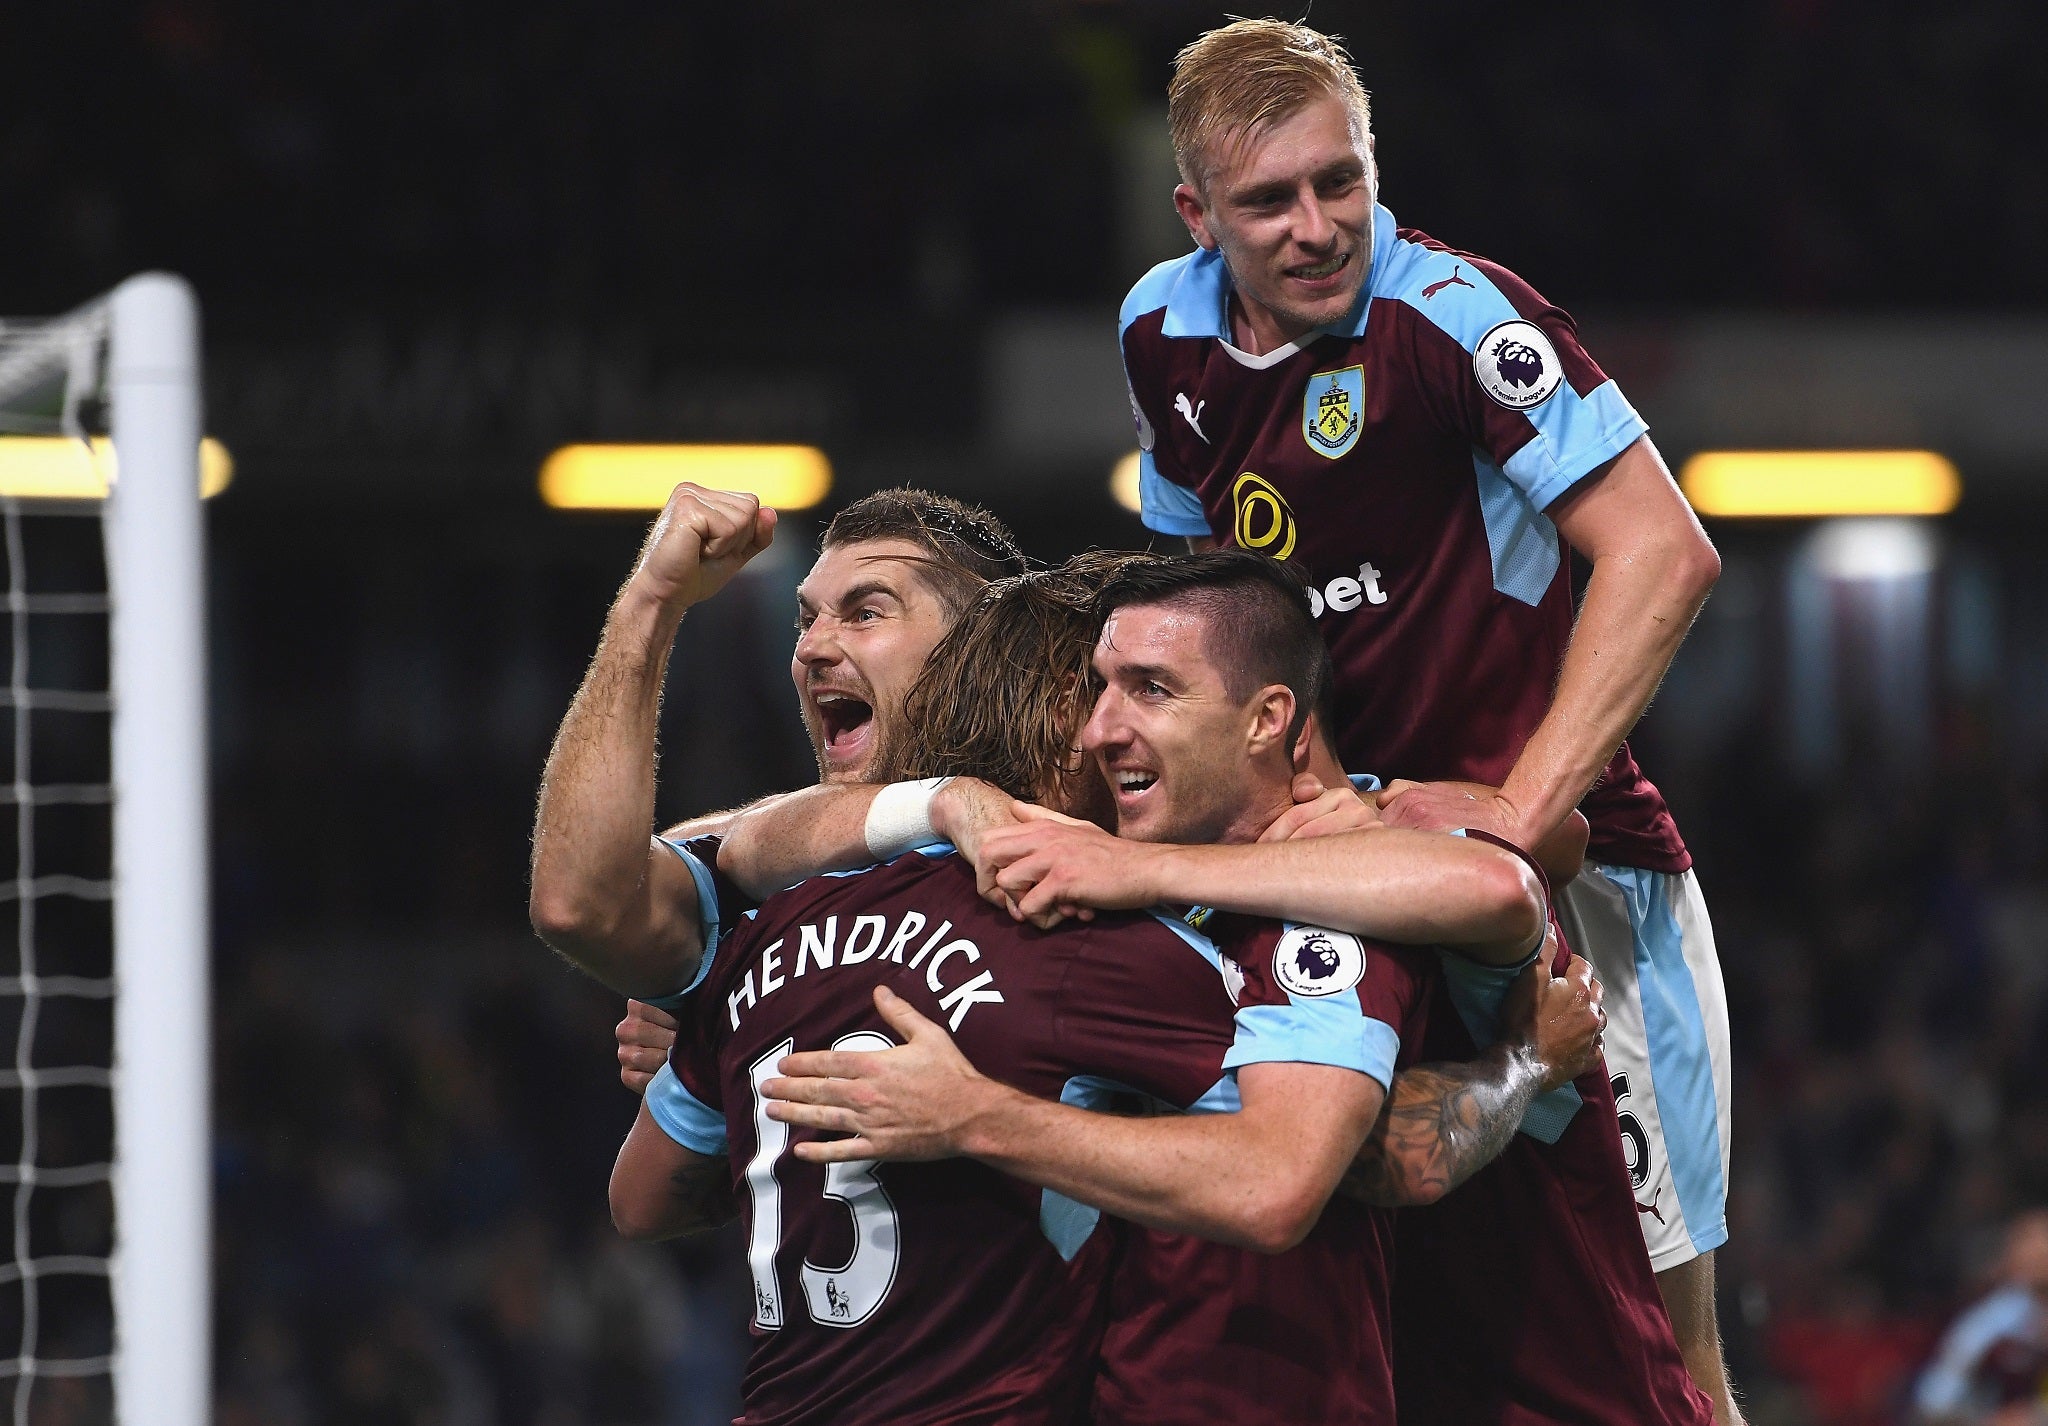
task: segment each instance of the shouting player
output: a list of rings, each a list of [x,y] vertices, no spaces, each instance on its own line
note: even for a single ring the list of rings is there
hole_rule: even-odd
[[[1506,269],[1401,227],[1382,205],[1366,94],[1339,43],[1302,25],[1244,19],[1202,36],[1177,57],[1168,105],[1181,183],[1172,198],[1199,248],[1139,280],[1121,308],[1121,346],[1139,433],[1144,521],[1156,531],[1255,549],[1303,570],[1338,672],[1336,743],[1346,765],[1400,777],[1384,804],[1396,826],[1482,828],[1530,847],[1580,804],[1593,825],[1588,872],[1560,892],[1560,919],[1617,1002],[1608,1051],[1646,1245],[1691,1371],[1725,1423],[1739,1421],[1722,1362],[1713,1304],[1712,1251],[1724,1241],[1730,1095],[1725,996],[1709,923],[1685,846],[1662,799],[1624,745],[1719,572],[1718,559],[1626,399],[1582,348],[1570,318]],[[1576,621],[1560,533],[1593,570]],[[1481,797],[1451,779],[1497,786]]]
[[[1148,732],[1093,760],[1113,779],[1119,826],[1152,837],[1232,845],[1136,846],[1070,822],[1024,825],[1018,837],[1048,829],[1088,836],[1104,860],[1123,869],[1119,907],[1195,899],[1256,914],[1310,908],[1328,924],[1358,924],[1344,868],[1367,861],[1359,849],[1402,834],[1381,830],[1297,843],[1256,840],[1292,811],[1292,751],[1325,657],[1296,587],[1271,560],[1231,552],[1129,564],[1105,597],[1122,601],[1095,652],[1105,686],[1083,741],[1143,710]],[[1166,1232],[1135,1234],[1118,1271],[1093,1412],[1104,1422],[1208,1422],[1215,1420],[1381,1420],[1357,1365],[1381,1366],[1384,1343],[1328,1312],[1362,1282],[1383,1302],[1387,1218],[1367,1203],[1334,1203],[1298,1255],[1263,1261]],[[873,1057],[794,1055],[785,1070],[799,1079],[764,1083],[764,1095],[794,1100],[776,1116],[861,1137],[798,1149],[802,1156],[966,1154],[1145,1224],[1218,1172],[1117,1120],[1037,1099],[977,1075],[934,1025],[897,1007],[890,1019],[908,1047]],[[1489,1016],[1489,972],[1460,963],[1461,999],[1438,976],[1438,957],[1303,926],[1243,939],[1230,916],[1207,916],[1247,986],[1268,979],[1306,996],[1357,996],[1369,1044],[1412,1061],[1433,1016]],[[1371,1203],[1410,1203],[1440,1198],[1510,1138],[1529,1103],[1437,1066],[1403,1070],[1358,1178]],[[1664,1328],[1660,1347],[1680,1393],[1670,1410],[1646,1409],[1639,1420],[1698,1426],[1709,1418]],[[1610,1142],[1610,1198],[1629,1211],[1612,1120],[1580,1115]],[[1482,957],[1519,957],[1533,948],[1525,925],[1519,938],[1467,947]],[[1422,837],[1415,849],[1479,855],[1481,845]],[[1286,1175],[1286,1148],[1238,1169]],[[1646,1264],[1641,1264],[1639,1292],[1656,1301]],[[1631,1344],[1655,1357],[1656,1340]],[[1418,878],[1406,890],[1431,897]]]
[[[614,1173],[614,1212],[629,1232],[660,1237],[716,1216],[702,1185],[729,1172],[718,1156],[732,1144],[747,1202],[758,1344],[746,1383],[747,1420],[1067,1420],[1083,1408],[1107,1248],[1092,1214],[972,1164],[925,1165],[880,1173],[859,1161],[815,1168],[817,1145],[763,1110],[761,1096],[787,1052],[814,1043],[841,1057],[887,1046],[867,990],[890,1018],[930,1006],[982,1060],[1038,1095],[1075,1098],[1111,1080],[1177,1107],[1234,1110],[1194,1122],[1124,1122],[1123,1152],[1182,1169],[1148,1196],[1114,1205],[1143,1221],[1281,1249],[1303,1236],[1376,1115],[1390,1071],[1389,1046],[1358,1030],[1367,954],[1355,937],[1269,932],[1262,950],[1331,946],[1339,965],[1304,964],[1299,989],[1224,960],[1204,938],[1174,920],[1116,915],[1042,936],[981,901],[970,869],[953,857],[910,855],[861,873],[815,879],[773,898],[705,948],[706,972],[688,1001],[674,1069],[656,1080]],[[1036,576],[998,586],[967,619],[1006,632],[1011,660],[957,660],[980,647],[965,623],[940,649],[919,688],[973,686],[987,696],[946,705],[972,731],[940,741],[993,749],[975,770],[1015,779],[1010,790],[1082,809],[1103,802],[1101,787],[1069,766],[1070,737],[1087,690],[1041,675],[1031,635],[1074,615],[1031,599]],[[1323,1352],[1305,1375],[1319,1396],[1288,1419],[1391,1421],[1382,1312],[1373,1292],[1376,1237],[1353,1233],[1314,1242],[1280,1260],[1317,1275]],[[1469,1093],[1524,1103],[1539,1078],[1591,1061],[1598,1020],[1582,985],[1545,990],[1550,1039],[1575,1045],[1550,1057],[1508,1047],[1483,1075],[1453,1076]],[[1257,1373],[1234,1381],[1234,1420],[1276,1405]],[[1538,921],[1506,905],[1497,934],[1524,941]],[[1400,953],[1374,946],[1373,985],[1399,979]],[[1292,714],[1283,688],[1263,736],[1279,741]],[[699,937],[726,919],[707,880]],[[1453,1160],[1479,1152],[1469,1131],[1438,1151]],[[1459,860],[1494,862],[1494,849],[1473,845]],[[1300,860],[1299,848],[1275,848],[1277,869]]]
[[[654,817],[656,729],[663,682],[677,629],[689,608],[709,598],[772,539],[776,516],[752,496],[682,484],[673,491],[608,615],[599,648],[554,741],[542,783],[532,852],[530,913],[536,931],[556,950],[614,989],[645,1000],[671,996],[688,978],[700,869],[648,834]],[[896,736],[902,697],[958,614],[990,578],[1018,573],[1025,563],[1008,530],[985,512],[920,490],[888,490],[859,500],[836,516],[824,533],[819,558],[799,588],[798,637],[790,668],[823,782],[860,781]],[[730,819],[721,815],[674,829],[685,834],[721,829]]]

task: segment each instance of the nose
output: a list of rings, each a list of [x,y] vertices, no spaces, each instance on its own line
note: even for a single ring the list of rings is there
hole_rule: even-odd
[[[1121,702],[1120,693],[1113,687],[1107,687],[1100,695],[1080,736],[1080,744],[1085,753],[1098,753],[1119,740],[1121,720],[1119,715]]]
[[[1299,203],[1295,235],[1298,242],[1309,249],[1326,249],[1335,241],[1337,229],[1319,195],[1311,188]]]
[[[793,657],[798,664],[806,667],[831,664],[843,657],[834,632],[834,623],[828,615],[820,614],[803,630],[796,644]]]

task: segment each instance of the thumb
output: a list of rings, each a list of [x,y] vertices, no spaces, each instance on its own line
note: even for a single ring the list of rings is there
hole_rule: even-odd
[[[1291,795],[1294,802],[1299,803],[1312,802],[1322,795],[1324,786],[1320,778],[1311,773],[1301,773],[1294,777],[1291,789]]]
[[[934,1022],[923,1016],[907,1001],[883,985],[876,985],[874,992],[874,1001],[885,1022],[908,1043],[935,1033],[944,1036],[944,1031]]]
[[[1019,822],[1044,821],[1057,822],[1074,820],[1049,808],[1033,803],[1018,801],[1012,801],[1010,809],[1012,814]]]

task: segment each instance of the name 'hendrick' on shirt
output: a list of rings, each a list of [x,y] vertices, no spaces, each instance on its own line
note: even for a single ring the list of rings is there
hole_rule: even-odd
[[[954,924],[945,919],[928,935],[924,934],[929,919],[921,911],[905,911],[892,928],[886,916],[867,914],[854,917],[842,944],[838,944],[838,916],[799,926],[794,956],[785,961],[787,936],[767,945],[728,1000],[731,1028],[738,1030],[743,1010],[750,1010],[792,980],[820,972],[868,963],[891,962],[911,970],[923,968],[928,989],[941,996],[940,1009],[947,1014],[950,1029],[956,1033],[973,1005],[1004,1002],[990,970],[966,974],[967,967],[981,960],[979,948],[968,938],[947,939]],[[958,958],[965,963],[953,967],[965,977],[948,989],[941,973]]]

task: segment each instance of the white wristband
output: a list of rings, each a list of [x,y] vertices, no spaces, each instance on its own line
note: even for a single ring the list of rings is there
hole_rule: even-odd
[[[931,803],[937,791],[951,781],[950,776],[885,785],[876,795],[866,816],[864,833],[868,851],[879,861],[887,861],[905,852],[940,840],[933,827],[930,816]]]

